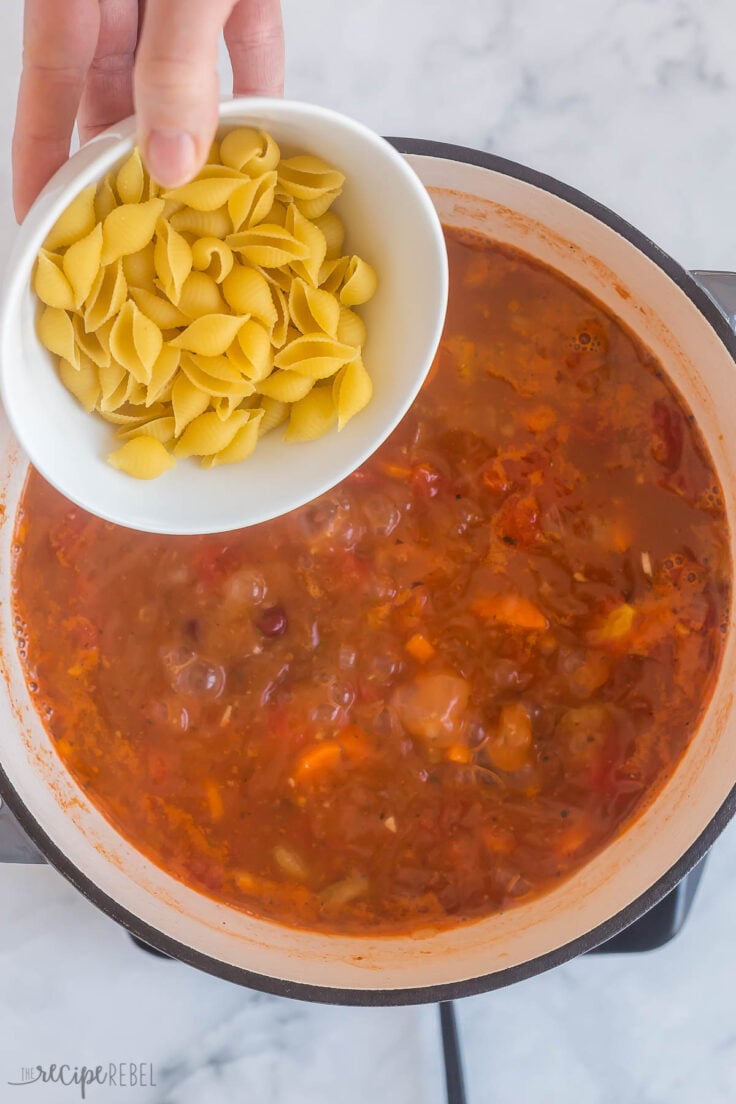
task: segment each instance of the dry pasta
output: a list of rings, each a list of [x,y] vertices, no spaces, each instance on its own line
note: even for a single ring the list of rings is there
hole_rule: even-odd
[[[191,183],[163,192],[147,174],[137,148],[101,182],[83,189],[51,229],[38,256],[32,282],[40,306],[37,329],[40,342],[56,357],[58,378],[82,408],[116,426],[120,444],[108,457],[111,466],[140,480],[158,478],[183,458],[196,457],[206,468],[241,462],[253,453],[260,438],[286,424],[285,441],[310,441],[336,427],[341,430],[372,399],[372,381],[362,358],[368,330],[357,309],[377,290],[377,275],[367,261],[344,250],[346,228],[331,207],[346,182],[341,172],[310,153],[284,158],[273,137],[253,127],[239,127],[224,134],[212,147],[206,166]]]

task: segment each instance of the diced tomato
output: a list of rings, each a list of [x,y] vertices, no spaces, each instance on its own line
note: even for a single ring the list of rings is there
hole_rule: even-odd
[[[205,545],[195,557],[194,564],[199,582],[205,585],[209,585],[224,577],[240,563],[240,555],[235,547],[222,538]]]
[[[483,488],[495,495],[502,495],[507,493],[510,489],[511,483],[505,467],[502,461],[498,458],[493,458],[482,470],[480,476],[480,483]]]
[[[540,505],[535,495],[511,494],[504,502],[494,516],[492,524],[495,533],[503,542],[528,548],[540,538]]]
[[[444,481],[442,474],[429,464],[424,463],[418,465],[412,470],[411,479],[412,484],[417,491],[426,498],[434,498],[439,492]]]

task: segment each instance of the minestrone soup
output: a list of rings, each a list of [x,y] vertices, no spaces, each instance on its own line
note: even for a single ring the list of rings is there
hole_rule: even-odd
[[[451,295],[445,336],[430,379],[400,428],[363,468],[318,501],[284,518],[231,535],[182,538],[135,533],[86,515],[31,472],[17,523],[16,605],[28,684],[59,755],[93,802],[134,846],[183,882],[230,905],[297,927],[371,933],[459,923],[504,909],[556,885],[620,832],[675,768],[703,713],[716,675],[730,596],[730,565],[721,489],[696,424],[656,361],[616,320],[575,286],[520,253],[450,231]]]

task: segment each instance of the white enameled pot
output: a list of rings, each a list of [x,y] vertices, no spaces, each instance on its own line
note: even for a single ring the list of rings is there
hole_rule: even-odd
[[[695,737],[672,777],[635,822],[597,857],[553,891],[489,919],[444,932],[420,931],[411,936],[354,938],[295,931],[251,917],[210,900],[178,883],[132,848],[95,809],[63,767],[33,709],[16,653],[10,603],[13,519],[28,464],[3,423],[0,444],[0,491],[4,505],[0,530],[0,641],[6,685],[0,691],[0,793],[35,847],[95,903],[147,943],[204,970],[259,989],[307,999],[348,1003],[382,1004],[444,999],[502,986],[552,967],[610,938],[660,900],[699,859],[725,825],[736,805],[736,718],[732,706],[736,667],[736,635],[729,625],[722,666],[713,697]],[[695,414],[724,487],[731,534],[736,533],[736,342],[725,314],[736,310],[736,276],[700,273],[700,283],[617,216],[559,182],[485,153],[413,140],[394,141],[427,186],[444,223],[475,229],[520,249],[567,275],[617,315],[657,356]],[[27,854],[17,841],[8,844],[8,858]]]

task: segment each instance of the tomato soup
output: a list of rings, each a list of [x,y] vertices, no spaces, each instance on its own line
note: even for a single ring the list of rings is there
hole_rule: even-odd
[[[445,335],[429,381],[401,426],[363,468],[321,499],[284,518],[230,535],[178,538],[131,532],[84,514],[30,473],[18,518],[15,596],[20,651],[37,708],[64,763],[95,805],[141,852],[189,886],[236,907],[295,927],[371,933],[447,925],[484,917],[556,885],[609,842],[663,786],[697,727],[716,677],[730,597],[730,565],[721,489],[696,424],[655,359],[611,316],[581,290],[518,252],[448,230],[452,290]]]

